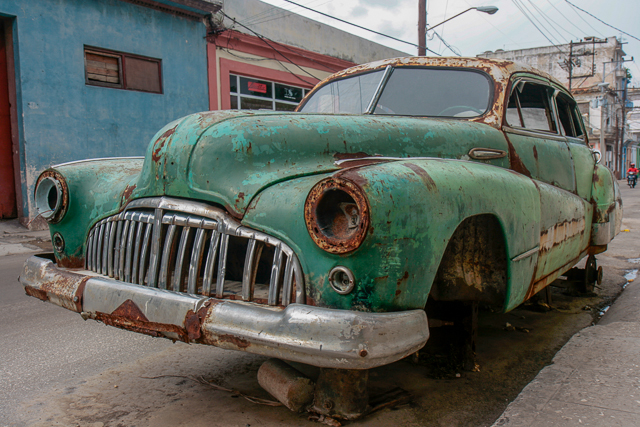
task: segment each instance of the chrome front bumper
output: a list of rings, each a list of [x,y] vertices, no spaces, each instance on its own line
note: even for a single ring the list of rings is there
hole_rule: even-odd
[[[267,306],[254,303],[219,299],[174,292],[126,283],[83,270],[79,271],[59,268],[48,259],[33,255],[26,262],[20,280],[27,294],[79,313],[86,319],[91,318],[110,325],[154,336],[239,350],[322,367],[349,369],[366,369],[394,362],[420,349],[429,337],[428,323],[424,310],[412,310],[388,313],[372,313],[314,307],[300,304],[291,304],[285,308]]]

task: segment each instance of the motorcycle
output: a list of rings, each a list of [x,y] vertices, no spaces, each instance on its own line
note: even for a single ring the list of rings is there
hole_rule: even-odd
[[[637,181],[637,175],[635,174],[629,174],[627,177],[629,187],[633,189],[636,185]]]

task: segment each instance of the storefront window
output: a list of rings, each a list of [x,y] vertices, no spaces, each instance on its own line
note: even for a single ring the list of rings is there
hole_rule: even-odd
[[[286,85],[269,81],[234,75],[230,75],[230,105],[231,109],[264,109],[280,111],[293,111],[305,95],[307,90],[299,87]]]

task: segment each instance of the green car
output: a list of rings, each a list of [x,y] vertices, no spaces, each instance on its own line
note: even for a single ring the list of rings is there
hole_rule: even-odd
[[[393,58],[344,70],[328,78],[311,91],[293,114],[268,111],[214,111],[190,115],[167,125],[151,140],[145,158],[92,159],[53,166],[39,176],[34,197],[39,212],[50,224],[54,254],[29,257],[20,279],[27,293],[106,324],[154,336],[250,352],[327,368],[366,369],[394,362],[422,348],[429,338],[426,301],[493,304],[509,312],[588,256],[584,282],[588,289],[599,277],[594,255],[603,251],[620,230],[622,207],[617,181],[589,146],[582,118],[571,94],[549,75],[511,62],[473,58],[419,58]]]

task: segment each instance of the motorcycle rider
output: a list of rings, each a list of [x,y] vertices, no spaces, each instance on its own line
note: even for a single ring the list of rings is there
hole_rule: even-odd
[[[627,171],[627,177],[628,183],[630,187],[634,188],[636,184],[639,171],[640,170],[636,168],[635,163],[631,163],[629,168]]]

